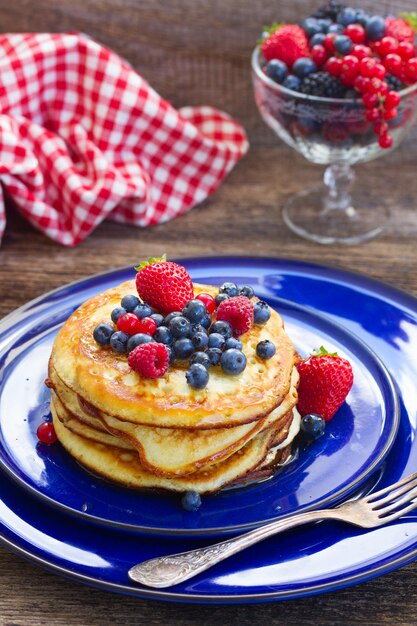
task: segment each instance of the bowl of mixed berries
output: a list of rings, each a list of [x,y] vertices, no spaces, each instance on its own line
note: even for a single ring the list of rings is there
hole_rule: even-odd
[[[293,198],[284,210],[284,220],[290,228],[302,236],[323,243],[357,243],[369,239],[382,232],[384,220],[388,215],[381,198],[371,200],[365,188],[355,203],[350,188],[354,177],[350,165],[375,159],[400,144],[417,118],[417,50],[416,45],[417,13],[395,15],[376,15],[331,0],[298,24],[275,24],[265,29],[252,55],[252,72],[256,104],[264,120],[280,138],[312,162],[328,165],[324,179],[325,189],[305,193]],[[359,210],[364,202],[367,210]]]

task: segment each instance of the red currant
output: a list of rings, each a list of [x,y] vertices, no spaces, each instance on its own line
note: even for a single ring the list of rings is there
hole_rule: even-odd
[[[414,56],[414,48],[413,44],[409,42],[404,41],[399,43],[397,50],[397,54],[404,60],[408,60]]]
[[[380,111],[378,108],[374,108],[366,111],[365,115],[366,119],[370,122],[375,122],[380,119]]]
[[[313,61],[316,65],[320,67],[321,66],[325,63],[328,58],[328,54],[326,50],[323,45],[316,45],[312,47],[311,52],[311,57]]]
[[[386,74],[387,73],[385,68],[381,63],[377,63],[374,68],[374,71],[373,76],[376,78],[381,79],[381,80],[385,78]]]
[[[344,34],[348,36],[355,44],[361,44],[365,42],[366,36],[366,32],[363,26],[359,24],[350,24],[344,29]]]
[[[334,33],[328,33],[325,37],[323,43],[323,45],[327,51],[331,53],[335,51],[334,42],[334,40],[337,35]]]
[[[373,93],[368,92],[363,94],[362,99],[362,100],[364,104],[367,109],[373,109],[378,106],[379,100],[378,101],[378,96],[374,93]]]
[[[375,122],[374,129],[375,134],[380,135],[387,134],[388,132],[388,125],[385,121],[381,120],[379,120]]]
[[[381,148],[382,148],[386,149],[391,147],[393,142],[393,138],[387,133],[385,134],[380,135],[378,142]]]
[[[412,57],[414,58],[411,58],[406,62],[404,70],[408,80],[413,82],[417,81],[417,57]]]
[[[139,332],[147,334],[153,336],[157,328],[157,326],[156,321],[149,317],[146,317],[141,320],[140,319],[141,329]]]
[[[326,71],[330,74],[335,77],[339,76],[342,70],[342,60],[339,58],[333,56],[328,59],[324,67],[325,71]]]
[[[355,45],[350,52],[351,55],[355,56],[360,60],[367,57],[371,57],[372,53],[371,49],[367,46],[363,45]]]
[[[385,67],[387,71],[394,74],[395,75],[397,75],[397,73],[400,69],[402,65],[402,59],[398,54],[394,53],[390,53],[384,58],[383,62]]]
[[[117,322],[117,328],[122,331],[126,333],[131,335],[142,332],[142,328],[141,321],[135,314],[129,312],[124,314],[120,316]]]
[[[345,72],[356,75],[358,72],[359,64],[359,60],[354,56],[349,54],[345,56],[342,60],[342,71]]]
[[[400,103],[401,98],[397,91],[389,91],[385,98],[384,105],[385,108],[388,109],[397,107]]]
[[[53,423],[49,422],[42,422],[37,429],[36,434],[40,442],[46,444],[52,444],[57,441],[57,437]]]
[[[362,76],[372,78],[374,74],[373,73],[376,62],[373,58],[368,58],[364,57],[366,58],[361,59],[359,67],[359,72]]]
[[[390,120],[395,118],[398,114],[398,109],[394,107],[395,108],[392,108],[385,110],[384,117],[386,120]]]
[[[196,296],[196,298],[204,303],[208,312],[208,313],[212,314],[214,311],[216,307],[216,303],[214,297],[209,294],[205,293],[201,293]]]
[[[396,52],[396,51],[398,47],[398,42],[395,38],[390,36],[386,36],[381,39],[380,43],[379,52],[382,57],[384,57],[389,54],[392,53]]]
[[[355,78],[354,85],[355,89],[361,93],[362,94],[366,92],[368,90],[370,82],[370,78],[366,78],[360,75]]]
[[[369,86],[368,91],[369,93],[378,94],[379,96],[383,96],[387,94],[388,92],[388,87],[387,83],[383,81],[378,78],[372,78]]]

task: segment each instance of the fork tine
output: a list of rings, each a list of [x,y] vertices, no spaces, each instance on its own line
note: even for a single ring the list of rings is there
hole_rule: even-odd
[[[383,489],[369,495],[364,500],[368,502],[373,502],[386,494],[391,493],[396,489],[415,481],[417,478],[417,472],[412,474],[405,478]]]
[[[381,508],[373,508],[373,510],[379,513],[379,517],[383,517],[387,513],[395,510],[406,504],[411,503],[413,499],[417,498],[417,488],[415,488],[405,495],[403,495],[400,499],[396,500],[389,505]]]
[[[386,524],[399,518],[403,516],[407,513],[417,508],[417,499],[416,501],[411,503],[408,507],[406,507],[399,511],[396,511],[390,515],[380,517],[381,524]]]
[[[373,509],[381,508],[386,504],[392,502],[404,494],[407,494],[414,489],[417,485],[417,479],[416,479],[398,488],[395,488],[383,498],[379,499],[375,499],[370,496],[369,497],[368,503],[371,504]],[[409,496],[407,500],[410,500]]]

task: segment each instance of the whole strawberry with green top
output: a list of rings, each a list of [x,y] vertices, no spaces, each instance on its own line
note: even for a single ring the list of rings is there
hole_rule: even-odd
[[[187,302],[194,298],[194,291],[192,281],[189,275],[184,267],[174,262],[166,261],[166,256],[159,258],[149,258],[147,262],[142,262],[135,268],[138,272],[136,276],[136,286],[139,297],[157,311],[165,315],[171,312],[177,311],[181,311]]]
[[[272,59],[278,59],[284,62],[290,68],[297,59],[301,57],[308,57],[310,53],[308,40],[304,31],[300,26],[293,24],[286,24],[284,25],[274,24],[268,29],[266,29],[266,34],[261,43],[261,51],[264,58],[268,61]]]
[[[343,403],[353,384],[353,373],[351,364],[348,360],[339,356],[335,353],[330,354],[322,345],[319,350],[300,362],[297,367],[300,377],[297,408],[302,416],[312,413],[321,415],[325,421],[329,421]]]

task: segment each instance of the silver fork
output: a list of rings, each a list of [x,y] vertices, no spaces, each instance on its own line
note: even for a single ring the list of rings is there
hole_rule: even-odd
[[[129,570],[129,577],[133,580],[149,587],[162,588],[177,584],[193,577],[221,561],[262,540],[291,528],[315,521],[331,519],[346,522],[362,528],[373,528],[387,524],[417,508],[417,500],[413,502],[417,495],[417,472],[392,485],[355,501],[349,501],[333,509],[324,509],[300,514],[270,523],[239,536],[206,547],[171,555],[156,558],[137,564]]]

